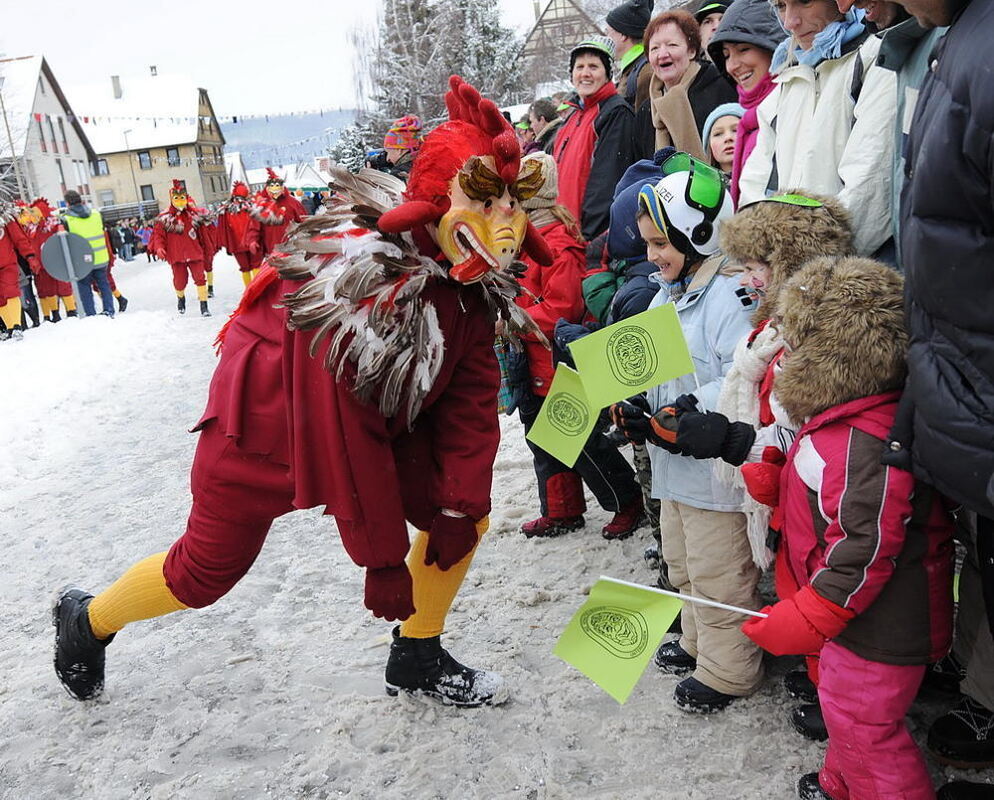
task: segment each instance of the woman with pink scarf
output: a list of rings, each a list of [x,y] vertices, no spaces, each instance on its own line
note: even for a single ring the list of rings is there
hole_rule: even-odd
[[[775,85],[769,71],[774,51],[786,35],[778,20],[776,12],[767,0],[735,0],[728,9],[708,46],[708,52],[713,62],[722,73],[735,84],[740,103],[746,110],[738,126],[731,178],[731,195],[737,207],[739,199],[739,179],[744,164],[756,145],[759,130],[757,107],[773,89]]]

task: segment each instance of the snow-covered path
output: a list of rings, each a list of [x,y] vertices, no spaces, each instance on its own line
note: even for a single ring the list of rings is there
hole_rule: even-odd
[[[690,717],[674,708],[670,697],[677,679],[650,668],[624,708],[551,653],[554,642],[598,574],[649,583],[653,579],[640,559],[647,531],[623,543],[603,541],[598,534],[608,515],[593,505],[586,530],[551,541],[527,541],[516,529],[538,508],[533,473],[518,422],[508,418],[496,467],[492,524],[450,618],[445,643],[466,664],[496,668],[512,683],[513,700],[502,708],[457,711],[417,699],[385,697],[381,683],[390,628],[362,608],[362,573],[346,558],[331,521],[310,510],[279,519],[254,569],[230,594],[211,608],[132,625],[108,649],[107,691],[98,703],[78,703],[60,689],[51,667],[50,596],[67,581],[98,591],[134,561],[165,548],[183,531],[189,502],[188,475],[196,437],[185,432],[200,416],[215,361],[211,343],[243,287],[232,259],[218,256],[213,318],[176,315],[167,266],[139,260],[115,267],[115,277],[132,305],[115,319],[70,320],[28,332],[23,342],[0,344],[0,443],[0,535],[5,621],[0,629],[0,796],[6,800],[254,800],[258,798],[655,798],[793,798],[796,778],[819,765],[823,748],[798,737],[786,721],[791,704],[776,681],[715,718]]]

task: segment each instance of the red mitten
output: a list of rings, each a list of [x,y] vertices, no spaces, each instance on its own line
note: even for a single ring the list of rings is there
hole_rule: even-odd
[[[413,600],[413,585],[411,575],[405,563],[399,566],[379,568],[368,568],[366,572],[364,605],[376,616],[391,621],[408,619],[415,611]]]
[[[254,256],[259,254],[260,248],[258,241],[254,240],[248,241],[248,250],[250,254]]]
[[[786,458],[782,451],[775,447],[769,446],[764,448],[762,461],[745,464],[741,467],[742,476],[747,490],[752,498],[760,503],[772,507],[779,506],[780,482],[781,475]]]
[[[435,516],[428,534],[425,557],[425,564],[429,566],[437,563],[438,569],[447,570],[467,556],[477,544],[478,538],[475,520],[467,516],[452,516],[439,512]]]
[[[825,641],[839,635],[854,614],[822,598],[809,586],[805,586],[791,598],[766,607],[760,610],[768,615],[765,619],[751,618],[742,625],[742,632],[761,647],[774,655],[818,655]]]

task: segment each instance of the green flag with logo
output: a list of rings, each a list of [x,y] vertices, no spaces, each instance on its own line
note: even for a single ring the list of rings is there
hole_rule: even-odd
[[[568,466],[572,466],[578,458],[586,441],[593,429],[600,410],[591,408],[579,375],[561,362],[557,367],[553,381],[537,417],[526,438]]]
[[[681,600],[640,587],[601,578],[594,584],[584,605],[576,612],[555,646],[553,653],[578,669],[621,704],[626,701],[682,606]]]
[[[569,347],[581,379],[590,407],[598,410],[665,382],[694,372],[695,368],[674,305],[667,303],[613,324],[571,343]]]

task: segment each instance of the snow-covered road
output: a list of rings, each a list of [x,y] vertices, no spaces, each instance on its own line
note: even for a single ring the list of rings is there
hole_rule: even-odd
[[[512,684],[513,700],[499,709],[455,710],[417,699],[385,697],[381,681],[390,628],[362,608],[362,572],[348,561],[330,519],[310,510],[279,519],[252,573],[214,607],[132,625],[108,649],[107,690],[98,703],[75,702],[59,687],[51,667],[50,596],[67,581],[98,591],[136,560],[166,548],[183,531],[189,502],[188,475],[196,437],[186,432],[201,412],[216,359],[210,344],[243,288],[232,258],[217,256],[214,317],[177,316],[167,266],[138,260],[115,267],[115,275],[131,306],[115,319],[69,320],[28,332],[21,343],[0,343],[0,443],[0,537],[4,614],[0,637],[0,796],[6,800],[254,800],[258,798],[643,798],[687,800],[793,797],[797,777],[819,766],[823,747],[803,740],[788,725],[791,702],[773,680],[757,695],[712,718],[687,716],[671,704],[675,679],[650,667],[623,708],[551,652],[556,639],[598,574],[650,583],[641,555],[648,532],[621,543],[604,541],[598,534],[608,515],[593,504],[586,530],[551,541],[525,540],[517,527],[537,512],[537,498],[527,449],[516,419],[507,419],[496,467],[492,524],[452,613],[444,642],[465,663],[499,669]]]

